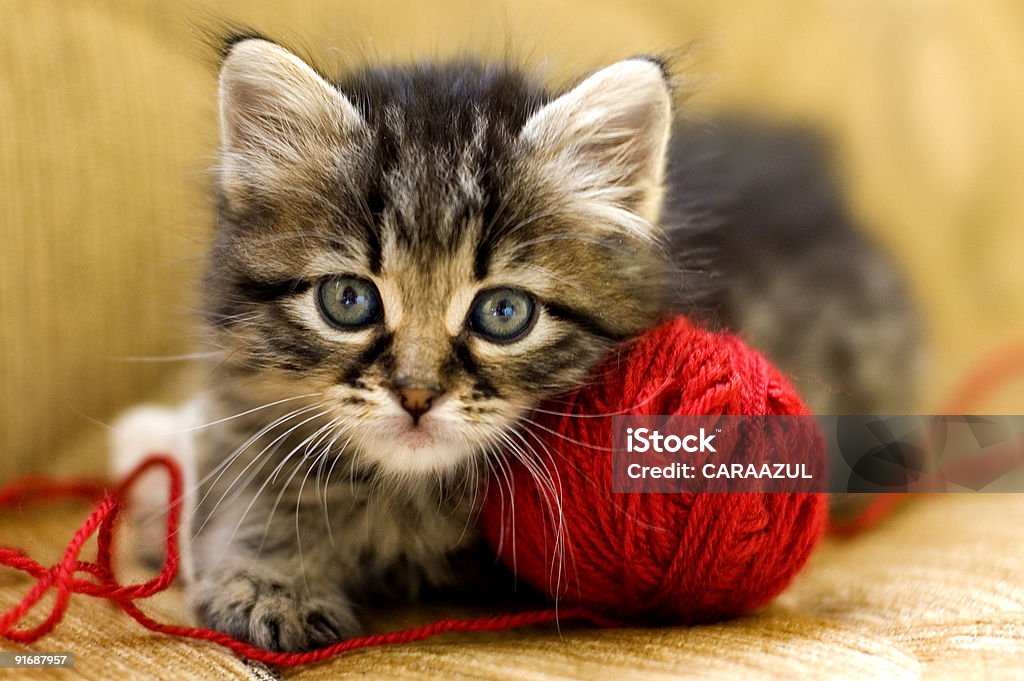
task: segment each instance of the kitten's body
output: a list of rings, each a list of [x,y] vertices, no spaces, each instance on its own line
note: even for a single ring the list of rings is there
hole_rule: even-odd
[[[809,208],[791,217],[767,206],[752,215],[746,201],[763,179],[737,184],[734,169],[749,167],[752,157],[700,132],[681,132],[672,154],[664,219],[659,219],[670,118],[669,88],[659,63],[635,59],[607,68],[558,98],[513,69],[463,64],[363,71],[332,87],[287,51],[256,39],[232,46],[221,75],[223,155],[219,174],[220,220],[206,288],[208,326],[223,355],[216,360],[200,442],[202,486],[194,526],[195,579],[189,595],[203,623],[265,646],[293,650],[321,645],[357,631],[355,605],[385,594],[412,596],[421,588],[465,585],[450,567],[451,555],[473,548],[472,512],[482,477],[506,455],[541,457],[532,452],[528,411],[541,399],[576,387],[611,346],[647,328],[675,308],[745,331],[786,368],[836,389],[817,402],[830,410],[868,407],[900,381],[913,329],[898,283],[883,259],[856,236],[830,190],[769,195],[768,205],[802,200]],[[324,318],[323,283],[343,274],[372,284],[384,310],[360,326],[344,327]],[[479,298],[491,290],[513,291],[489,312],[512,315],[518,291],[533,300],[533,317],[513,339],[490,336],[473,323]],[[831,287],[818,265],[824,259],[840,264],[843,286]],[[876,274],[891,282],[879,290],[898,299],[893,306],[870,291]],[[878,362],[898,372],[891,376],[861,370]]]
[[[825,140],[807,129],[726,117],[707,125],[675,130],[670,156],[667,193],[662,218],[677,265],[695,269],[682,287],[674,287],[672,307],[707,323],[736,332],[767,355],[790,375],[815,414],[888,414],[913,408],[920,357],[917,315],[897,268],[855,225],[835,180]]]

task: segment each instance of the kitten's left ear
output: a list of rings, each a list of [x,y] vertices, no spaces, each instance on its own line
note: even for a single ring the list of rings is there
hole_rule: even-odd
[[[594,74],[570,91],[544,106],[528,119],[519,137],[531,147],[554,177],[572,182],[576,191],[593,200],[625,207],[648,223],[648,227],[657,220],[660,207],[667,149],[672,117],[670,90],[663,67],[652,59],[634,58],[611,65]]]
[[[222,65],[219,79],[221,132],[221,186],[228,197],[248,196],[254,188],[261,193],[277,193],[281,188],[307,186],[317,181],[313,174],[331,172],[338,164],[339,150],[364,126],[361,115],[347,98],[298,57],[277,44],[256,37],[237,42],[230,48]]]

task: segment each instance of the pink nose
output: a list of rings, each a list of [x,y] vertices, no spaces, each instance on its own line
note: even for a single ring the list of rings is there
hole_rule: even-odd
[[[440,395],[440,392],[432,390],[428,388],[418,387],[414,388],[411,387],[407,388],[400,388],[395,390],[401,405],[412,417],[414,425],[417,424],[421,416],[429,410],[434,399]]]

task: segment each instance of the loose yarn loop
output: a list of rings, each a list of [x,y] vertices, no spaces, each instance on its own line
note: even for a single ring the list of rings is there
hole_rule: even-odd
[[[0,508],[65,498],[100,499],[93,511],[77,531],[58,562],[48,569],[16,548],[0,546],[0,564],[26,573],[36,581],[22,601],[0,616],[0,636],[21,643],[32,643],[53,630],[66,613],[72,594],[84,594],[109,601],[152,632],[216,643],[246,658],[282,667],[289,667],[317,662],[352,649],[413,642],[444,632],[469,631],[492,631],[559,620],[585,620],[600,626],[612,626],[614,621],[581,609],[550,609],[483,618],[445,619],[410,629],[349,639],[320,649],[301,653],[281,653],[260,648],[213,630],[161,623],[147,616],[135,603],[167,589],[176,577],[180,560],[178,537],[184,474],[171,456],[156,455],[146,459],[112,490],[105,490],[101,484],[89,482],[59,483],[40,478],[27,478],[0,489]],[[117,581],[112,562],[117,526],[133,485],[145,474],[153,469],[163,469],[169,477],[169,499],[164,563],[156,577],[140,583],[123,585]],[[56,594],[49,613],[40,624],[24,629],[16,628],[51,589]],[[97,545],[95,562],[83,560],[81,556],[85,544],[95,535]]]
[[[735,337],[710,333],[679,317],[647,333],[606,361],[599,383],[576,392],[564,403],[546,406],[533,417],[537,462],[508,461],[507,488],[492,483],[484,500],[479,525],[504,562],[531,585],[570,607],[585,607],[616,618],[690,623],[729,618],[764,604],[780,592],[804,564],[824,532],[827,511],[824,494],[683,493],[615,494],[612,490],[612,415],[795,415],[808,413],[793,389],[770,364]],[[532,474],[543,461],[551,484],[539,484]],[[805,453],[821,464],[824,453],[819,449]]]

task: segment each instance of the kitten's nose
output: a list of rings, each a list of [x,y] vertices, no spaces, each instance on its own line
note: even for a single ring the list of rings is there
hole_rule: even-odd
[[[434,399],[440,396],[441,391],[420,385],[404,387],[396,386],[395,391],[399,399],[401,405],[412,417],[414,425],[418,424],[420,417],[429,410]]]

